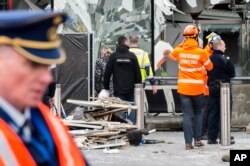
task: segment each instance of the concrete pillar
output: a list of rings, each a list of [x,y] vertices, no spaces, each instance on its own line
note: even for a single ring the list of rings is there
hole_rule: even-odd
[[[137,128],[141,130],[142,129],[144,129],[144,107],[145,109],[144,104],[144,91],[143,84],[135,84],[135,89],[134,93],[135,99],[135,103],[137,107],[136,114],[136,124]]]
[[[220,112],[221,118],[221,145],[223,146],[227,146],[231,145],[231,135],[230,131],[231,127],[230,122],[230,84],[228,83],[221,83],[220,94],[220,102],[221,114]]]

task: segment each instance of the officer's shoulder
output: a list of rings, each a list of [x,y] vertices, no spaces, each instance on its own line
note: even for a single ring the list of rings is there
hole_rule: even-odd
[[[230,58],[224,55],[220,55],[219,58],[226,64],[228,62]]]

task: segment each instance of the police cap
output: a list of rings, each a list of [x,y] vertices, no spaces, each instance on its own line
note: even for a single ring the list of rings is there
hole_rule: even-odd
[[[64,13],[60,12],[28,11],[7,11],[3,12],[0,12],[0,45],[7,45],[11,46],[19,53],[32,61],[43,64],[59,64],[64,62],[66,58],[65,54],[61,46],[61,42],[58,38],[57,33],[57,29],[60,23],[64,22],[66,20],[66,16]]]

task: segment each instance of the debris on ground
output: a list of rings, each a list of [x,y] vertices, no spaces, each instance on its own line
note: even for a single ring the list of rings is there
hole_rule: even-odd
[[[151,132],[144,130],[137,130],[137,126],[130,124],[130,121],[122,119],[119,115],[120,112],[124,111],[128,111],[138,108],[129,102],[120,100],[119,98],[108,98],[106,99],[99,99],[92,101],[66,100],[70,103],[79,105],[75,110],[74,114],[62,121],[70,128],[70,132],[73,136],[78,146],[83,149],[88,149],[109,148],[123,146],[134,145],[138,145],[142,139],[142,134],[148,134]],[[131,138],[136,139],[136,143],[132,140],[131,142]],[[155,130],[150,131],[154,132]]]

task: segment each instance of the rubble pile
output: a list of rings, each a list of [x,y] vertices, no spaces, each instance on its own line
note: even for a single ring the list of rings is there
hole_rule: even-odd
[[[73,136],[79,148],[86,149],[93,149],[111,147],[125,146],[129,145],[129,141],[127,137],[127,133],[131,131],[136,130],[136,126],[128,123],[132,123],[128,120],[124,120],[119,116],[119,112],[134,109],[137,107],[130,103],[116,98],[109,98],[107,99],[100,99],[93,101],[88,101],[68,100],[68,102],[79,105],[75,110],[74,114],[66,118],[63,122],[70,128],[70,132]]]

